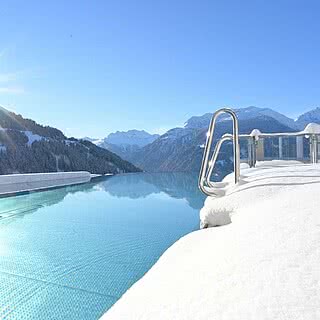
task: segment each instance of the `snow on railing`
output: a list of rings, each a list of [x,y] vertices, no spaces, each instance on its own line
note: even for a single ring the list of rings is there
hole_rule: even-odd
[[[248,135],[243,134],[238,137],[248,139],[248,160],[250,167],[254,167],[257,160],[265,160],[264,155],[263,138],[279,138],[279,158],[282,158],[282,138],[291,137],[296,137],[296,160],[303,160],[303,137],[309,139],[310,143],[310,163],[318,163],[318,144],[320,140],[318,138],[320,135],[320,125],[313,123],[309,123],[303,131],[296,132],[280,133],[262,133],[257,129],[255,129]],[[257,156],[257,150],[259,150],[259,154]]]

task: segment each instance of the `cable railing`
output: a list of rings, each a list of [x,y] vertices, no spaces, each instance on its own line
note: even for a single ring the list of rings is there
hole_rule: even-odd
[[[278,145],[279,159],[283,159],[283,139],[288,138],[296,138],[295,154],[296,153],[295,159],[301,161],[306,162],[304,154],[304,138],[309,140],[309,162],[314,164],[318,162],[319,153],[320,149],[319,145],[320,141],[320,125],[313,123],[308,124],[303,131],[296,132],[276,133],[262,133],[257,129],[252,130],[251,134],[243,134],[239,135],[239,131],[238,120],[236,114],[232,109],[226,108],[222,108],[213,114],[208,130],[199,177],[199,187],[202,192],[209,196],[215,196],[219,194],[217,190],[220,183],[212,182],[211,179],[222,145],[227,141],[232,142],[233,148],[233,163],[234,181],[236,185],[240,179],[240,148],[239,139],[247,140],[247,160],[250,167],[255,167],[258,161],[268,160],[264,153],[264,140],[268,138],[278,139]],[[233,134],[226,133],[217,141],[210,160],[209,161],[213,142],[215,127],[217,118],[224,113],[231,115],[233,126]]]

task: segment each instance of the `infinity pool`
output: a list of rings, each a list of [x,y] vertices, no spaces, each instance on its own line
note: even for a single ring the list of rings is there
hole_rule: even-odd
[[[82,185],[0,199],[0,319],[97,319],[118,300],[129,287],[145,274],[167,248],[184,235],[197,229],[199,224],[199,210],[202,206],[204,199],[197,189],[197,176],[182,173],[168,174],[150,174],[143,173],[114,176]]]

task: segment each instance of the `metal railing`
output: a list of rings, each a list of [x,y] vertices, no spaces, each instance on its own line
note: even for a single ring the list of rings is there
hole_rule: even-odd
[[[282,147],[282,139],[280,145],[280,138],[301,137],[297,143],[297,160],[303,160],[303,137],[308,138],[310,143],[310,163],[318,163],[318,145],[320,142],[320,125],[312,123],[308,124],[304,130],[299,132],[277,133],[261,133],[258,129],[254,129],[250,134],[239,134],[238,120],[236,114],[232,109],[226,108],[222,108],[213,114],[209,127],[200,171],[198,184],[201,191],[208,196],[218,195],[217,188],[218,184],[211,181],[211,178],[222,144],[227,141],[232,141],[233,145],[233,153],[234,181],[236,185],[239,181],[240,177],[240,150],[239,139],[247,139],[248,143],[248,163],[250,167],[255,167],[257,160],[264,160],[264,147],[262,143],[262,149],[260,145],[263,155],[259,154],[258,157],[257,151],[260,143],[266,138],[279,138],[279,154]],[[211,151],[216,121],[219,115],[224,113],[228,113],[231,117],[233,122],[233,134],[225,134],[218,140],[210,160],[209,159]]]
[[[296,132],[278,133],[261,133],[259,130],[255,129],[249,135],[243,134],[239,135],[239,138],[243,138],[248,140],[248,162],[250,167],[255,167],[257,160],[257,148],[260,141],[267,138],[279,138],[279,142],[282,137],[283,138],[288,138],[292,137],[299,138],[297,137],[305,138],[309,139],[310,147],[310,153],[309,151],[310,159],[310,163],[314,164],[318,162],[318,145],[320,141],[320,125],[309,123],[303,131]],[[296,143],[299,148],[297,148],[297,155],[296,159],[302,161],[304,157],[303,156],[303,139]],[[279,150],[283,146],[279,143]],[[263,158],[258,160],[264,160]]]
[[[198,185],[201,191],[207,195],[211,196],[216,194],[211,184],[210,179],[218,154],[221,147],[222,143],[228,140],[232,140],[233,144],[234,163],[235,183],[238,183],[240,175],[240,156],[239,135],[238,120],[236,114],[232,109],[226,108],[222,108],[214,113],[211,120],[207,134],[207,137],[201,166]],[[219,141],[216,145],[210,163],[209,162],[209,158],[211,150],[216,121],[219,115],[224,113],[228,114],[231,116],[233,123],[233,134],[226,136]]]

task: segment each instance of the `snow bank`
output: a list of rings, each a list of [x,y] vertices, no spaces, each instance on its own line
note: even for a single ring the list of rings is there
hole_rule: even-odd
[[[246,320],[267,319],[320,319],[320,213],[320,165],[307,165],[277,161],[269,163],[259,163],[257,168],[242,170],[241,183],[235,187],[231,184],[232,176],[228,176],[221,185],[225,190],[225,196],[216,199],[208,198],[201,212],[201,222],[211,225],[223,224],[222,227],[205,229],[187,235],[171,247],[148,273],[138,282],[104,315],[102,319],[137,319],[141,320],[158,319],[212,319],[225,320],[242,319]],[[229,222],[224,221],[217,223],[221,217],[229,218]]]
[[[204,208],[200,211],[201,226],[211,226],[224,225],[218,220],[221,220],[220,216],[223,215],[230,217],[238,210],[259,205],[262,200],[274,201],[274,196],[283,191],[287,191],[289,196],[299,186],[320,181],[320,169],[319,165],[301,164],[301,162],[295,161],[274,160],[266,162],[257,162],[256,168],[241,167],[241,175],[239,184],[236,187],[233,182],[234,181],[233,174],[228,175],[221,183],[217,183],[217,192],[222,196],[218,198],[207,197]],[[224,186],[221,189],[220,185]]]

